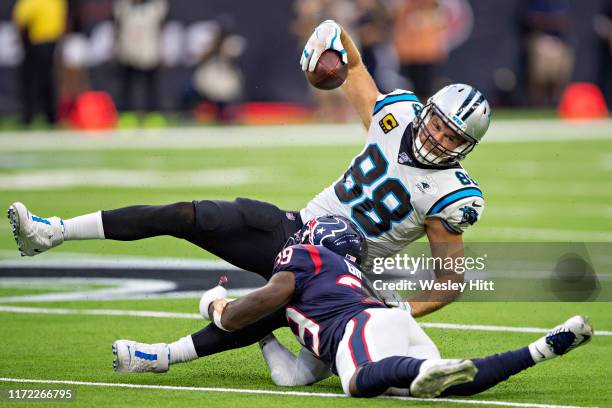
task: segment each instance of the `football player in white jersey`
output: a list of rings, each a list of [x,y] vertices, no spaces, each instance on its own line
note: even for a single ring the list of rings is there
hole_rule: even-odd
[[[42,218],[30,213],[23,203],[16,202],[9,207],[8,215],[18,247],[22,255],[33,256],[70,240],[107,239],[128,241],[163,235],[184,239],[243,269],[249,270],[269,279],[276,255],[288,239],[312,217],[328,214],[343,215],[353,220],[367,237],[370,252],[366,267],[376,257],[393,255],[421,236],[426,235],[432,248],[432,255],[441,258],[463,256],[462,232],[479,219],[485,205],[481,190],[459,163],[484,136],[490,122],[490,107],[482,94],[469,85],[456,84],[443,88],[422,105],[412,93],[399,90],[387,95],[380,95],[351,38],[334,21],[325,21],[317,27],[306,45],[301,61],[303,69],[313,69],[320,55],[328,48],[339,50],[348,66],[348,77],[342,88],[368,130],[365,149],[353,160],[346,173],[307,204],[300,212],[284,211],[271,204],[243,198],[234,201],[206,200],[160,205],[140,205],[91,213],[65,220],[58,217]],[[211,325],[192,337],[199,356],[217,352],[229,344],[226,333],[218,331]],[[415,317],[427,314],[452,301],[454,295],[442,298],[436,294],[421,292],[406,303]],[[462,281],[462,274],[438,270],[438,279]],[[254,333],[254,340],[242,333],[241,341],[257,341],[270,331],[270,326]]]

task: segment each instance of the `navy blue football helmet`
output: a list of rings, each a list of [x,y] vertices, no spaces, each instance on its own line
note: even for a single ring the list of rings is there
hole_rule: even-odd
[[[285,246],[300,244],[322,245],[334,252],[360,265],[367,258],[367,242],[365,237],[359,228],[348,219],[344,217],[335,215],[326,215],[309,220],[302,228],[291,237]]]

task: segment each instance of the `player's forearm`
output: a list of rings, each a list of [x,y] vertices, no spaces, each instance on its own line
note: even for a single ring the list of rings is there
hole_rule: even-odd
[[[294,276],[291,272],[283,272],[276,273],[265,286],[233,302],[229,302],[225,299],[217,299],[209,305],[209,316],[213,316],[215,322],[222,329],[229,331],[236,331],[254,323],[289,303],[292,297],[295,283]]]
[[[461,294],[460,290],[451,289],[447,290],[434,290],[422,291],[408,299],[411,307],[411,314],[415,317],[423,316],[433,312],[456,300]],[[450,270],[448,271],[437,271],[437,275],[434,284],[439,283],[446,286],[449,282],[456,284],[463,283],[464,279],[463,275]],[[455,285],[450,286],[455,288]]]
[[[373,79],[362,62],[361,56],[357,48],[349,34],[343,28],[341,31],[341,40],[347,52],[348,66],[348,76],[341,88],[346,96],[357,112],[367,130],[370,125],[373,108],[376,102],[379,92]]]
[[[236,331],[248,326],[256,322],[263,317],[277,310],[283,306],[265,299],[257,294],[253,293],[235,301],[227,303],[222,309],[220,321],[223,329],[230,331]],[[211,304],[212,312],[214,311],[215,303]]]
[[[428,301],[410,300],[411,313],[414,318],[424,316],[438,310],[453,301],[447,301],[443,302],[437,301]]]

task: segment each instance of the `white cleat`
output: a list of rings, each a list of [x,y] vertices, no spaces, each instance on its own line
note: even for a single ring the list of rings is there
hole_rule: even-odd
[[[12,229],[13,234],[19,250],[22,256],[33,256],[59,245],[64,242],[64,222],[58,217],[51,217],[47,219],[42,218],[30,213],[25,206],[25,205],[19,202],[14,202],[8,209],[8,216]]]
[[[472,381],[477,373],[477,368],[471,360],[462,360],[432,359],[423,361],[418,375],[412,382],[410,386],[410,395],[415,397],[426,398],[434,398],[438,396],[450,386]]]
[[[123,373],[136,372],[153,372],[160,373],[168,371],[169,367],[170,353],[168,345],[164,343],[149,344],[126,340],[116,340],[112,346],[112,351],[114,355],[113,367],[114,371]]]
[[[552,329],[548,334],[530,345],[529,348],[534,361],[538,362],[553,358],[567,353],[572,350],[589,342],[594,334],[592,326],[588,317],[577,315]]]

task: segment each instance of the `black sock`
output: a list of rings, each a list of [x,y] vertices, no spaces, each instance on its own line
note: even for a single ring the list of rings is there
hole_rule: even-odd
[[[520,349],[490,356],[483,358],[472,360],[478,369],[478,373],[472,382],[455,385],[450,387],[443,392],[441,396],[447,396],[451,395],[460,396],[464,396],[473,395],[484,391],[506,380],[511,376],[516,374],[534,365],[535,364],[527,346]]]
[[[158,206],[133,206],[101,212],[105,238],[115,240],[128,241],[163,235],[168,235],[183,238],[194,229],[195,221],[195,211],[193,202],[181,202],[173,204]]]

